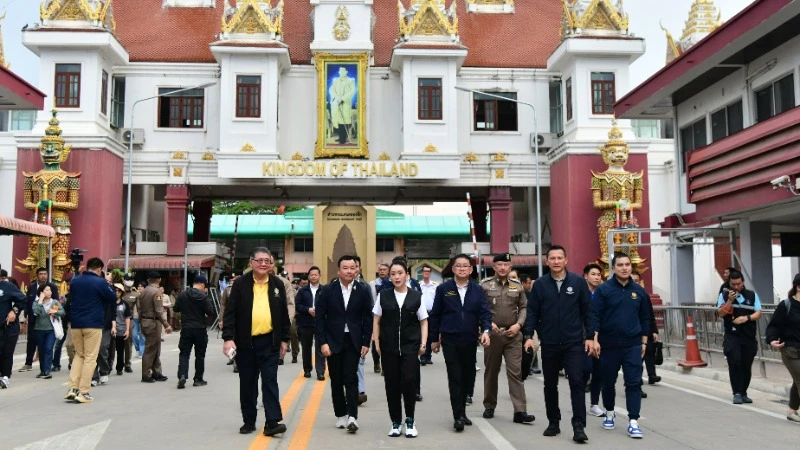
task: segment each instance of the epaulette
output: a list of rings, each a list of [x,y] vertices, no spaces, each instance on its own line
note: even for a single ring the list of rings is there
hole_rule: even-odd
[[[496,277],[492,276],[489,276],[491,277],[487,277],[481,280],[480,283],[484,283],[484,282],[493,280]]]

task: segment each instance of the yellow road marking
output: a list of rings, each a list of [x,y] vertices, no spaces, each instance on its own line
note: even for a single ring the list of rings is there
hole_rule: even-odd
[[[310,395],[304,410],[288,448],[293,450],[306,449],[308,445],[313,429],[317,415],[327,383],[327,377],[325,382],[317,382],[314,387]]]
[[[289,389],[280,401],[282,411],[288,411],[294,401],[301,390],[305,380],[303,372],[301,372],[293,382]],[[258,435],[251,443],[248,450],[263,450],[267,448],[271,441],[272,437],[263,435],[263,428]]]

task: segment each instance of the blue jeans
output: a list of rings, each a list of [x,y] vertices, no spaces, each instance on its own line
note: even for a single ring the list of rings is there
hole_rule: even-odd
[[[60,340],[56,340],[54,346],[53,355],[52,366],[60,368],[61,366],[61,356],[63,345],[66,339],[67,334],[66,325],[64,325],[65,331],[64,337]]]
[[[144,353],[145,340],[144,336],[141,331],[140,319],[133,319],[133,329],[132,340],[133,344],[140,356]]]
[[[364,369],[365,361],[365,357],[360,357],[358,365],[358,389],[359,393],[365,393]]]
[[[52,329],[47,331],[39,330],[34,330],[34,334],[39,354],[40,361],[40,373],[50,373],[52,368],[53,354],[53,350],[55,342],[55,334]]]
[[[620,367],[622,367],[626,398],[626,406],[631,420],[638,420],[640,416],[641,402],[642,368],[641,355],[642,345],[620,348],[603,348],[600,359],[602,368],[603,386],[602,395],[604,407],[609,411],[613,411],[615,407],[616,383]]]

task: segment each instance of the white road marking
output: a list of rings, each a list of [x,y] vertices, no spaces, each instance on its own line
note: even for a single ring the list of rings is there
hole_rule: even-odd
[[[84,427],[53,436],[22,446],[15,447],[15,450],[56,450],[60,449],[89,450],[94,450],[97,446],[110,424],[110,419]]]
[[[514,449],[516,448],[507,440],[486,420],[482,418],[476,418],[471,420],[497,450]]]
[[[711,395],[667,383],[663,382],[658,383],[665,387],[683,392],[720,403],[734,406],[737,408],[745,409],[750,411],[755,412],[771,417],[784,420],[787,419],[785,415],[747,405],[732,405],[731,401],[727,400]]]

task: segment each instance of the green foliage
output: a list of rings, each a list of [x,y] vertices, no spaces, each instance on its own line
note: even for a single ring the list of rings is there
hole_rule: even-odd
[[[216,215],[273,215],[278,213],[279,206],[257,205],[250,201],[237,201],[217,200],[212,202],[213,214]],[[291,212],[305,209],[304,206],[291,205],[285,207],[285,212]]]

